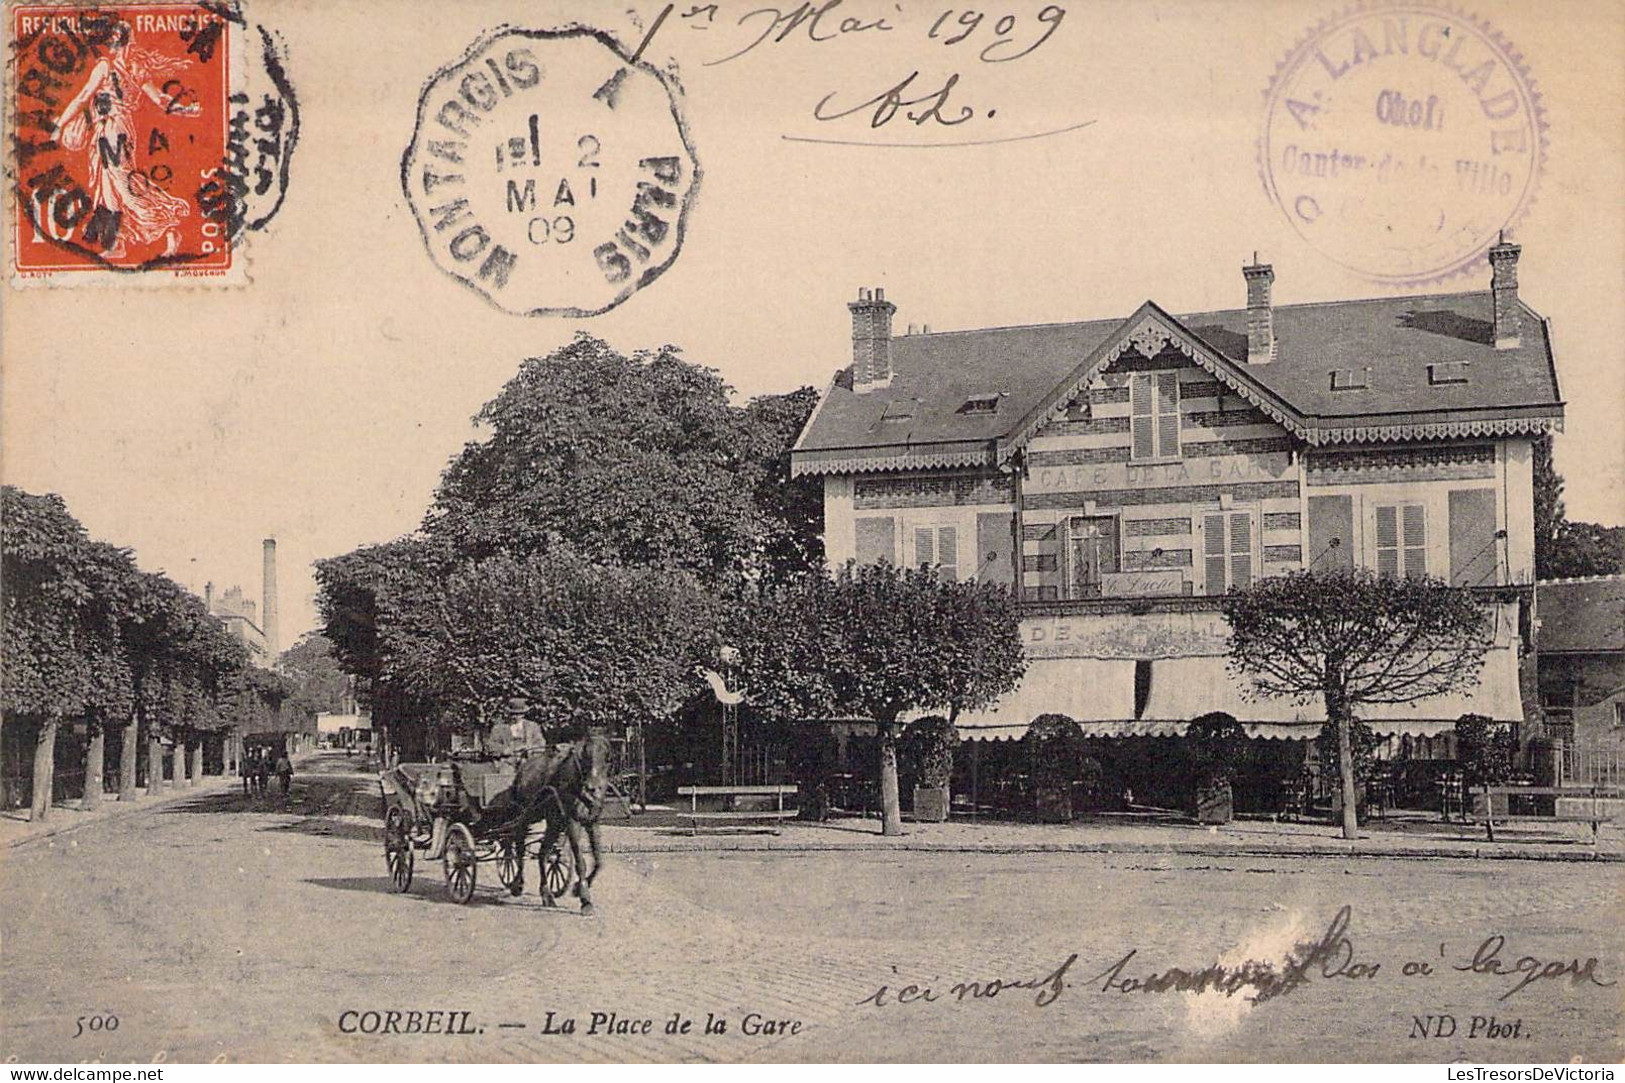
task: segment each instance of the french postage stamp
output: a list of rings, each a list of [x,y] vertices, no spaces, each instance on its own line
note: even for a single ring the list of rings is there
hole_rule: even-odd
[[[243,233],[263,227],[281,206],[298,129],[297,103],[285,74],[276,37],[246,20],[237,6],[205,0],[197,3],[23,5],[10,10],[11,82],[14,95],[8,168],[13,236],[13,282],[60,285],[94,281],[243,280]]]
[[[1362,6],[1329,18],[1311,30],[1279,65],[1268,87],[1259,151],[1260,175],[1269,197],[1306,242],[1337,263],[1372,280],[1403,286],[1440,281],[1479,266],[1499,234],[1513,230],[1534,202],[1546,155],[1546,122],[1541,97],[1520,52],[1488,23],[1470,15],[1425,5],[1399,3]]]
[[[420,99],[416,127],[401,164],[403,189],[431,258],[440,269],[507,313],[585,317],[609,310],[658,278],[677,258],[701,173],[681,108],[681,90],[674,78],[631,54],[607,33],[577,26],[559,30],[499,29],[476,42],[461,59],[441,69],[427,82]]]

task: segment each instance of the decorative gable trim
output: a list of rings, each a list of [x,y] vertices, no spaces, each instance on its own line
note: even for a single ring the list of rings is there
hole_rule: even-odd
[[[1024,447],[1043,426],[1063,415],[1069,403],[1085,391],[1091,381],[1132,350],[1148,359],[1171,347],[1231,391],[1297,437],[1310,441],[1310,428],[1296,412],[1245,375],[1232,361],[1217,352],[1150,300],[1145,302],[1038,406],[1000,443],[997,459],[1001,465]]]
[[[1444,421],[1417,421],[1312,429],[1307,439],[1310,444],[1319,446],[1340,443],[1370,443],[1427,439],[1532,435],[1563,431],[1563,418],[1550,416]]]

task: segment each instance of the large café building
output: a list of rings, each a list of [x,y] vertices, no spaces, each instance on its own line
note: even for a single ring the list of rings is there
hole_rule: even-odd
[[[1226,671],[1227,635],[1218,596],[1261,577],[1302,569],[1365,567],[1386,575],[1431,575],[1476,592],[1494,616],[1494,640],[1476,689],[1410,704],[1362,708],[1390,757],[1448,758],[1454,721],[1467,712],[1519,724],[1534,683],[1526,661],[1534,582],[1533,443],[1561,426],[1563,414],[1547,321],[1519,297],[1516,244],[1492,247],[1488,291],[1275,306],[1270,265],[1244,266],[1245,307],[1173,316],[1150,299],[1125,318],[894,336],[894,305],[876,288],[851,301],[852,359],[827,388],[792,452],[793,475],[823,477],[828,560],[939,566],[941,575],[1009,584],[1023,601],[1021,631],[1030,665],[1022,685],[991,708],[959,717],[966,737],[1019,738],[1037,716],[1054,711],[1078,721],[1089,738],[1170,737],[1211,712],[1230,714],[1257,738],[1313,738],[1325,720],[1322,705],[1258,699]]]

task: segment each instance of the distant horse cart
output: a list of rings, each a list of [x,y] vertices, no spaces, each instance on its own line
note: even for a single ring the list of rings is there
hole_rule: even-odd
[[[479,864],[495,863],[498,879],[512,896],[523,894],[525,860],[537,860],[543,904],[550,907],[574,888],[586,913],[592,910],[591,885],[601,865],[597,822],[607,784],[605,772],[606,744],[601,737],[564,745],[550,753],[524,752],[512,756],[456,755],[447,763],[403,763],[378,775],[383,795],[385,858],[393,890],[404,893],[411,888],[417,854],[442,862],[448,894],[455,903],[465,904],[475,892]],[[584,870],[583,833],[590,844],[591,868]]]

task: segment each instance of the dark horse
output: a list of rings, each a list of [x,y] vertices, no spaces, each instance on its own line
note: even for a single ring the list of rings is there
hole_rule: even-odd
[[[521,855],[530,821],[545,818],[546,824],[538,861],[543,905],[557,905],[546,876],[545,858],[563,837],[572,853],[582,913],[592,913],[591,886],[602,864],[598,824],[608,786],[609,742],[602,732],[594,731],[583,741],[564,744],[551,754],[528,756],[519,764],[512,795],[528,812],[517,825],[511,843]],[[584,869],[581,835],[585,831],[592,859],[590,872]],[[523,859],[520,863],[518,892],[523,890]]]

